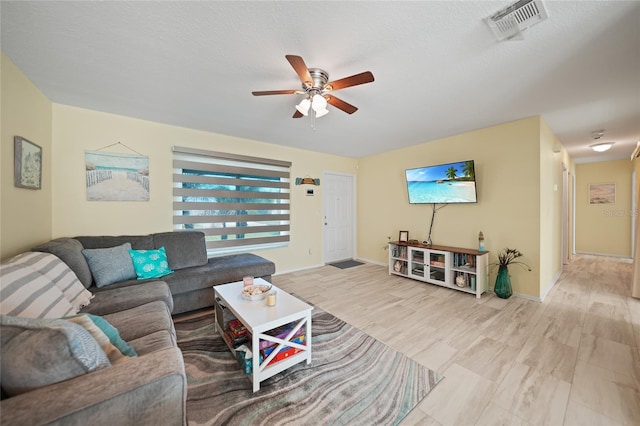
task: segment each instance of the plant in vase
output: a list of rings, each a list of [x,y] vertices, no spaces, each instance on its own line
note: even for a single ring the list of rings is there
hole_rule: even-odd
[[[499,297],[505,299],[509,298],[512,294],[512,288],[508,269],[509,265],[515,264],[524,268],[528,271],[532,270],[526,263],[516,260],[524,255],[519,250],[515,249],[506,248],[498,252],[498,262],[497,264],[499,267],[494,288],[494,293]]]

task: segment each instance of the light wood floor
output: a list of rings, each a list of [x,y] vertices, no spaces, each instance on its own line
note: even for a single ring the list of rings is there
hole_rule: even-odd
[[[487,293],[479,301],[471,295],[395,276],[389,276],[385,267],[369,264],[343,270],[330,266],[275,276],[273,284],[304,298],[364,331],[445,377],[401,425],[640,425],[640,300],[630,297],[631,265],[628,260],[593,256],[578,256],[567,266],[553,289],[543,303],[513,297],[505,301]]]

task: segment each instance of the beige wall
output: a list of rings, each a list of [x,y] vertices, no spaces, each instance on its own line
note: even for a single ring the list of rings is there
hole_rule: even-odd
[[[140,234],[172,230],[172,145],[272,158],[292,162],[291,178],[307,176],[320,177],[325,170],[356,175],[356,160],[184,128],[62,105],[53,104],[53,141],[55,148],[53,175],[54,186],[53,209],[53,236]],[[150,202],[87,201],[84,177],[84,150],[95,150],[119,142],[150,158]],[[315,187],[315,196],[306,196],[306,187],[291,185],[291,241],[288,247],[260,251],[258,254],[275,261],[278,273],[322,264],[322,185]],[[106,151],[130,153],[125,147],[118,145]]]
[[[548,290],[562,267],[562,199],[563,193],[562,170],[562,164],[566,159],[564,149],[559,152],[554,152],[554,146],[560,146],[559,142],[545,122],[540,119],[540,219],[540,287],[539,291],[542,296]]]
[[[551,147],[557,140],[540,118],[534,117],[450,137],[357,160],[275,145],[50,103],[4,55],[2,61],[2,206],[1,213],[3,258],[54,237],[63,236],[109,234],[137,234],[164,231],[172,229],[171,146],[178,145],[293,161],[292,177],[305,176],[321,177],[325,171],[356,175],[358,184],[357,226],[358,236],[356,251],[358,257],[384,264],[387,260],[386,243],[397,238],[398,230],[408,230],[411,238],[423,240],[427,237],[432,211],[430,206],[408,205],[404,172],[408,168],[471,159],[475,160],[479,203],[467,205],[448,205],[437,212],[432,236],[434,243],[476,248],[478,231],[483,231],[494,263],[496,251],[507,246],[521,250],[534,271],[510,268],[515,293],[539,297],[559,270],[560,194],[555,185],[561,186],[561,165],[563,161],[574,168],[565,150],[553,155]],[[98,149],[119,142],[150,157],[150,202],[86,202],[84,178],[84,151]],[[263,255],[275,261],[278,273],[320,265],[322,261],[322,185],[315,188],[315,197],[306,197],[305,187],[292,185],[292,240],[288,247],[259,251]],[[41,145],[44,151],[43,189],[39,191],[13,188],[12,174],[13,134],[19,134]],[[129,152],[122,145],[106,149],[113,152]],[[491,287],[496,274],[493,268],[490,280]]]
[[[576,165],[576,251],[582,253],[591,253],[627,257],[631,257],[632,183],[633,162],[626,160],[619,160],[594,163],[580,164]],[[599,184],[602,183],[616,183],[616,198],[614,204],[589,204],[588,192],[590,184]]]
[[[0,93],[1,103],[0,162],[1,166],[0,201],[0,259],[10,257],[27,249],[39,242],[50,238],[52,231],[51,213],[52,209],[52,145],[51,136],[52,122],[51,103],[15,65],[8,57],[0,52],[1,72]],[[14,136],[21,136],[42,147],[42,189],[38,190],[19,188],[14,187]]]
[[[510,268],[514,292],[538,298],[548,284],[547,280],[558,273],[558,261],[552,262],[546,257],[541,258],[541,241],[553,246],[544,248],[558,254],[558,212],[551,212],[557,208],[557,197],[552,188],[552,183],[558,180],[557,161],[549,144],[554,138],[547,134],[541,139],[541,121],[539,117],[533,117],[429,142],[365,158],[359,161],[358,188],[358,244],[360,257],[386,264],[387,252],[384,248],[389,238],[397,240],[399,230],[409,230],[409,238],[423,240],[427,237],[432,211],[431,205],[409,205],[407,198],[404,170],[410,168],[466,160],[475,160],[478,195],[478,204],[450,204],[436,212],[432,236],[434,244],[474,248],[478,245],[478,231],[483,231],[487,250],[491,250],[489,262],[496,262],[496,251],[507,247],[519,249],[525,255],[523,259],[534,269],[530,273],[518,267]],[[541,211],[555,223],[541,229]],[[493,287],[496,269],[492,267],[489,287]],[[543,150],[545,158],[540,160]],[[541,180],[541,172],[546,175]],[[548,234],[542,237],[541,232]]]

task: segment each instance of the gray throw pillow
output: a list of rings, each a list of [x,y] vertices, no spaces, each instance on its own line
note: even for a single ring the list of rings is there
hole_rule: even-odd
[[[111,365],[105,353],[95,339],[80,325],[60,319],[32,319],[0,315],[0,329],[1,343],[0,348],[2,375],[0,379],[2,388],[7,395],[14,396],[41,387],[67,380]]]
[[[58,238],[31,249],[31,251],[49,253],[55,255],[68,265],[85,288],[89,288],[92,283],[92,277],[90,269],[85,258],[82,253],[83,247],[79,241],[71,238]]]
[[[103,287],[115,283],[136,278],[137,277],[129,251],[131,248],[131,243],[126,243],[119,246],[109,248],[97,249],[84,249],[82,252],[86,259],[97,287]]]

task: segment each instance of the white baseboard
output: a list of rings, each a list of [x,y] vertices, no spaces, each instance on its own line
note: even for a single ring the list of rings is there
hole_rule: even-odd
[[[632,259],[632,257],[624,255],[610,254],[606,253],[588,252],[580,251],[576,251],[575,255],[576,254],[591,255],[598,256],[611,257],[627,259]]]
[[[513,293],[513,296],[516,297],[527,300],[538,302],[542,302],[542,300],[541,298],[528,295],[519,293]]]
[[[387,264],[389,263],[376,261],[364,258],[358,258],[357,260],[364,262],[373,264],[381,266],[386,267],[389,265]]]
[[[562,273],[561,269],[552,279],[551,281],[543,291],[541,295],[540,300],[541,302],[545,300],[545,299],[549,293],[553,288],[557,282]]]
[[[273,274],[273,276],[276,276],[291,273],[303,271],[320,267],[325,266],[324,264],[315,264],[317,265],[312,265],[300,268],[292,269],[283,271],[279,271]]]

